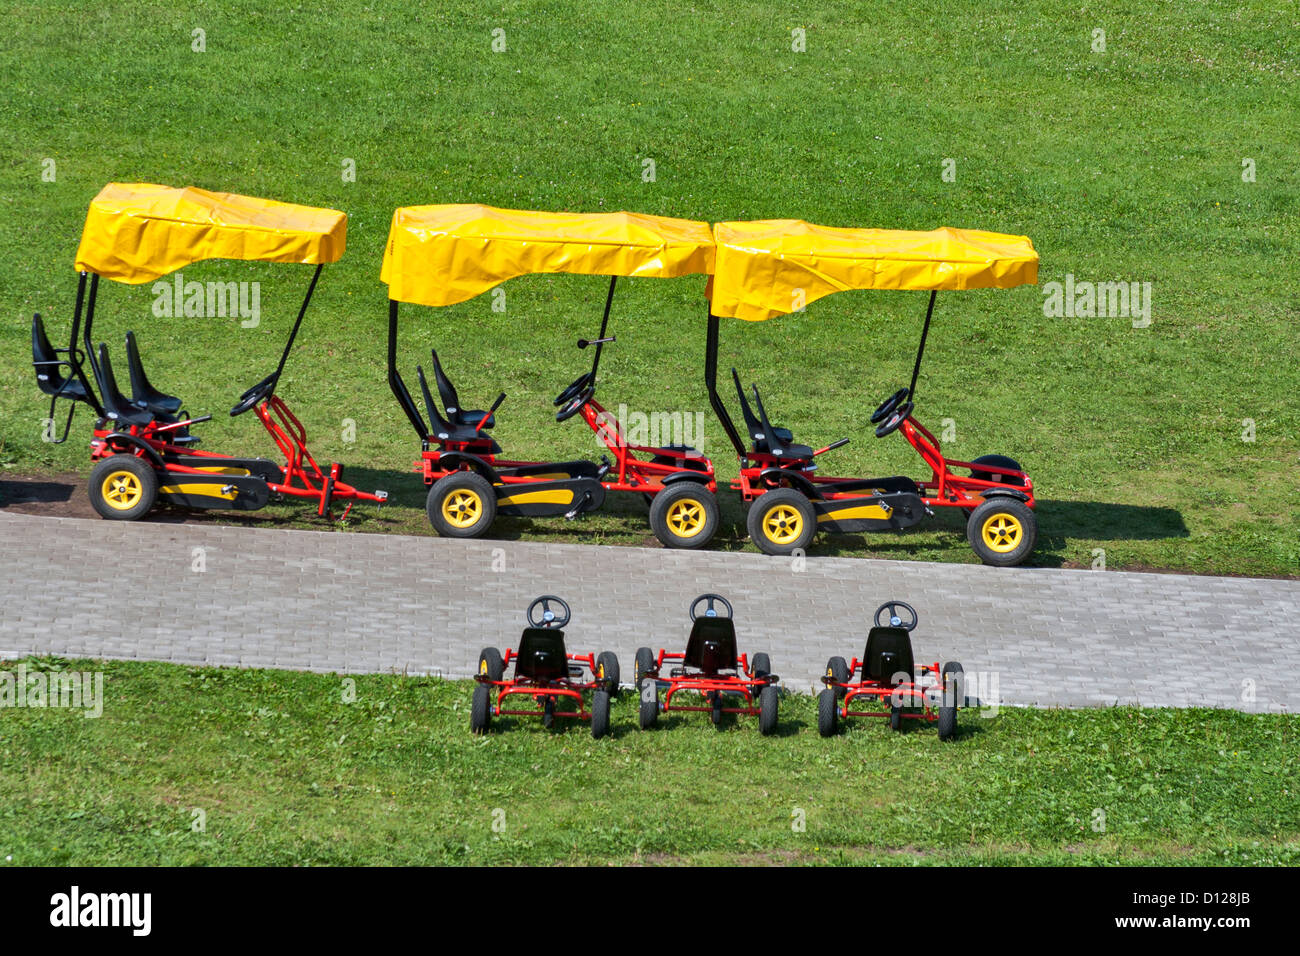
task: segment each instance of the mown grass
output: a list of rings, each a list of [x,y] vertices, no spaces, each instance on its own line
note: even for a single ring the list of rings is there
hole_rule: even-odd
[[[941,745],[932,726],[895,734],[883,720],[857,719],[836,739],[818,737],[811,697],[785,697],[778,736],[762,738],[751,718],[714,729],[703,715],[666,716],[654,732],[635,729],[635,696],[626,692],[615,704],[613,737],[594,742],[583,725],[548,731],[532,721],[499,719],[485,739],[468,732],[469,682],[395,676],[356,676],[354,688],[337,675],[49,659],[28,659],[29,670],[99,670],[105,674],[103,717],[89,720],[71,709],[0,710],[0,861],[9,865],[130,864],[723,863],[1300,864],[1300,808],[1295,794],[1298,718],[1205,710],[1003,710],[994,718],[963,712],[959,740]]]
[[[944,224],[1029,234],[1042,254],[1040,278],[1153,282],[1152,327],[1117,318],[1044,318],[1039,288],[942,295],[919,396],[919,416],[937,430],[952,420],[952,454],[1010,453],[1034,475],[1041,499],[1038,565],[1089,565],[1103,548],[1108,566],[1292,575],[1300,568],[1296,330],[1300,307],[1287,273],[1299,250],[1296,102],[1300,24],[1290,4],[1025,3],[1000,11],[978,4],[803,4],[791,11],[756,3],[609,2],[598,14],[575,2],[419,5],[357,0],[276,8],[242,0],[220,4],[6,4],[0,12],[0,68],[10,83],[0,110],[0,418],[0,465],[21,471],[87,469],[81,438],[57,448],[40,441],[41,405],[27,361],[29,314],[40,310],[60,332],[72,312],[74,252],[88,199],[111,179],[189,184],[341,208],[350,214],[348,256],[328,272],[280,390],[306,421],[320,458],[338,458],[397,495],[389,517],[365,527],[423,528],[421,488],[403,475],[417,447],[385,385],[380,257],[393,207],[459,200],[536,209],[626,209],[707,219],[793,217],[831,224],[929,228]],[[770,411],[811,445],[853,437],[825,466],[846,474],[914,473],[920,463],[900,438],[872,439],[865,415],[908,376],[924,303],[921,294],[848,293],[813,303],[806,314],[756,325],[725,323],[721,361],[763,385]],[[547,459],[599,452],[580,422],[554,425],[549,401],[586,363],[572,342],[593,332],[605,291],[602,279],[558,276],[512,280],[504,315],[485,296],[446,310],[408,309],[402,323],[405,374],[435,343],[465,396],[481,403],[508,391],[496,435],[512,455]],[[155,381],[219,418],[202,429],[210,448],[271,452],[253,417],[219,414],[272,366],[307,279],[307,268],[208,262],[185,269],[186,278],[261,281],[265,319],[253,330],[232,319],[153,319],[149,287],[104,289],[99,328],[111,345],[135,327]],[[705,413],[704,445],[728,477],[736,467],[703,393],[703,280],[625,282],[599,396],[612,408]],[[959,522],[950,516],[901,535],[820,539],[815,552],[972,562]],[[648,537],[636,503],[572,526],[548,522],[508,524],[501,533],[626,544]],[[722,547],[747,547],[740,505],[726,494]],[[807,29],[807,53],[791,52],[793,28]],[[506,52],[491,53],[492,29],[505,29]],[[193,29],[205,29],[207,53],[191,51]],[[356,160],[356,183],[342,181],[343,160]],[[956,160],[956,182],[941,179],[944,158]],[[42,182],[43,160],[56,161],[57,181]],[[1096,28],[1106,30],[1106,53],[1091,51]],[[644,159],[656,160],[656,181],[642,181]],[[1256,182],[1243,182],[1243,159],[1255,161]],[[356,423],[356,442],[344,443],[345,418]]]

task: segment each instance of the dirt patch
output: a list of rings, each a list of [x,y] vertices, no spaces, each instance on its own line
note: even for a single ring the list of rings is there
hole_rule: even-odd
[[[0,509],[14,513],[64,517],[97,518],[85,490],[85,479],[75,472],[49,475],[12,476],[0,480]]]

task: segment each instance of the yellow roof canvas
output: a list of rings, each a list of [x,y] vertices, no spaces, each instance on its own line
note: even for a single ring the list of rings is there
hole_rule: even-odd
[[[158,279],[188,264],[211,258],[317,264],[338,261],[345,249],[347,216],[338,211],[187,187],[177,188],[159,185],[109,183],[91,202],[76,259],[76,269],[133,285]]]
[[[715,315],[758,321],[786,314],[831,293],[851,289],[918,290],[1005,288],[1037,281],[1038,257],[1029,238],[975,230],[940,228],[929,232],[825,227],[794,219],[720,223],[715,226],[716,262],[711,287],[711,307]]]
[[[400,208],[395,210],[381,270],[381,279],[388,284],[391,300],[434,306],[449,305],[468,300],[513,277],[534,273],[569,273],[612,276],[671,277],[710,272],[713,264],[713,236],[707,223],[625,212],[584,214],[509,210],[474,204],[443,204]]]

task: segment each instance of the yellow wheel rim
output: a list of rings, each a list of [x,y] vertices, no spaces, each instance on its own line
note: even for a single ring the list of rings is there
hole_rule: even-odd
[[[771,508],[764,514],[762,527],[767,538],[776,544],[787,545],[799,539],[803,528],[803,519],[799,511],[790,505],[780,504]]]
[[[488,665],[486,660],[481,660],[479,666],[479,673],[482,675],[488,675]]]
[[[605,677],[605,670],[603,664],[598,666],[597,675],[599,680],[603,680]]]
[[[1023,526],[1015,516],[1005,513],[998,513],[989,517],[982,526],[981,533],[985,545],[995,552],[1003,554],[1014,551],[1020,544],[1023,538]]]
[[[123,470],[113,472],[106,476],[101,487],[101,497],[112,509],[125,511],[135,507],[140,501],[143,495],[143,487],[139,477],[130,471]]]
[[[483,508],[480,496],[472,490],[464,489],[457,489],[444,497],[441,506],[442,515],[447,522],[454,527],[462,529],[473,526],[481,517]]]
[[[666,517],[666,522],[670,531],[678,538],[691,538],[699,534],[704,528],[706,521],[706,513],[703,505],[699,500],[684,498],[670,505]]]

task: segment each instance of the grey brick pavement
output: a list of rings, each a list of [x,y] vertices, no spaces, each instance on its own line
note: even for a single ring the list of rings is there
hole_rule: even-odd
[[[690,553],[653,549],[242,528],[25,516],[0,513],[0,660],[32,653],[322,671],[470,674],[483,644],[505,647],[517,638],[525,606],[537,593],[557,593],[572,604],[575,618],[567,630],[571,650],[615,650],[628,673],[639,644],[681,649],[688,631],[686,605],[699,591],[721,591],[735,606],[742,651],[767,650],[788,689],[810,690],[831,654],[861,654],[871,611],[889,597],[909,601],[922,616],[914,640],[918,660],[961,660],[983,697],[1009,704],[1070,707],[1131,703],[1152,706],[1209,706],[1261,711],[1300,711],[1300,584],[1282,580],[1035,569],[811,557],[798,572],[790,560],[735,553]],[[203,548],[206,571],[193,572],[194,548]]]

